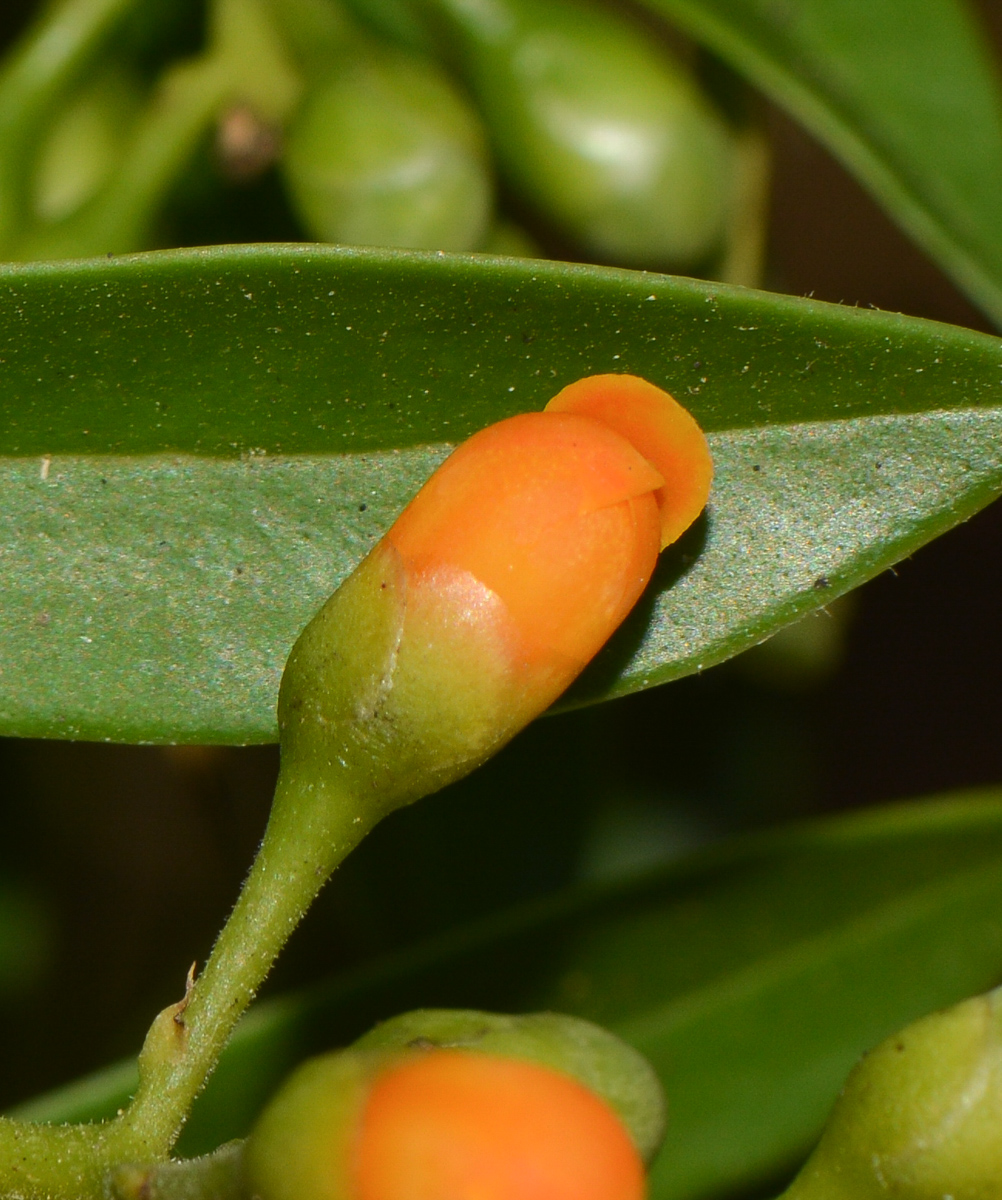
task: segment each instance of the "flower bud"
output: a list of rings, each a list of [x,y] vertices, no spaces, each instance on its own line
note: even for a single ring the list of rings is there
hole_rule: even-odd
[[[289,656],[280,691],[281,768],[269,821],[254,865],[202,975],[185,996],[183,1034],[164,1039],[163,1014],[150,1033],[141,1058],[139,1091],[130,1111],[153,1105],[166,1088],[191,1098],[288,936],[337,865],[383,815],[462,776],[485,759],[553,700],[608,638],[641,593],[654,567],[660,546],[696,517],[706,498],[711,473],[706,445],[694,422],[668,394],[631,377],[603,376],[565,389],[546,412],[517,415],[476,434],[441,465],[381,541],[305,628]],[[329,1104],[366,1091],[372,1058],[303,1070],[350,1072]],[[317,1190],[287,1193],[273,1177],[261,1195],[299,1200],[336,1194]],[[595,1200],[631,1200],[637,1193],[632,1182],[622,1190],[595,1193]],[[295,1124],[279,1114],[265,1125],[293,1130]],[[519,1072],[549,1072],[551,1066],[521,1064]],[[540,1095],[569,1085],[539,1082]],[[390,1200],[393,1191],[373,1191],[368,1200]],[[189,1068],[193,1052],[201,1055],[197,1071]],[[327,1138],[325,1155],[341,1154]],[[297,1151],[286,1174],[296,1176]],[[636,1143],[646,1148],[650,1129]]]
[[[336,70],[316,84],[291,126],[283,171],[294,207],[311,235],[327,242],[458,251],[476,249],[488,229],[492,205],[492,184],[486,161],[486,146],[479,122],[441,70],[429,61],[377,46],[343,56]]]
[[[661,1116],[664,1101],[649,1066],[613,1036],[583,1021],[554,1014],[508,1018],[491,1013],[416,1012],[386,1023],[348,1050],[310,1061],[297,1070],[262,1114],[246,1146],[246,1173],[251,1192],[265,1200],[440,1200],[444,1196],[482,1200],[640,1200],[644,1193],[644,1167],[629,1129],[606,1097],[588,1084],[634,1070]]]
[[[636,602],[651,576],[660,547],[689,525],[705,504],[711,471],[705,440],[692,418],[666,393],[634,377],[609,375],[582,381],[560,392],[545,412],[517,415],[477,433],[447,459],[410,503],[378,546],[310,623],[293,650],[283,681],[279,709],[284,765],[308,761],[346,772],[355,793],[378,815],[446,784],[479,764],[558,697],[611,635]]]
[[[853,1069],[831,1115],[818,1146],[783,1200],[924,1200],[992,1200],[1002,1194],[1002,992],[995,991],[923,1018],[883,1042]]]
[[[713,252],[722,238],[733,186],[736,144],[728,125],[685,66],[623,12],[583,0],[491,0],[475,4],[459,0],[423,0],[412,8],[425,16],[474,95],[490,131],[500,167],[514,191],[541,216],[599,260],[651,268],[690,266]],[[355,0],[357,6],[385,11],[386,4]]]
[[[34,215],[43,222],[58,222],[74,213],[96,194],[119,164],[124,153],[130,128],[141,108],[142,92],[136,80],[122,68],[109,67],[98,73],[69,98],[57,116],[40,146],[34,173]]]

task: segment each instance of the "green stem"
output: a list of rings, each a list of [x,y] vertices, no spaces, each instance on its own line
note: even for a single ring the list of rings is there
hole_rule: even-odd
[[[716,277],[725,282],[747,287],[760,287],[762,283],[768,223],[771,176],[771,155],[767,135],[757,123],[751,123],[740,131],[736,137],[734,175],[731,209],[725,236],[725,248]]]
[[[117,1200],[241,1200],[245,1197],[243,1174],[243,1142],[230,1142],[208,1155],[193,1159],[174,1161],[150,1165],[125,1165],[117,1167],[109,1176],[106,1191]]]
[[[104,1200],[106,1172],[127,1154],[126,1133],[120,1121],[97,1125],[48,1126],[0,1118],[0,1195],[28,1200],[52,1200],[57,1196],[69,1200]]]
[[[126,1195],[138,1176],[119,1171],[112,1181],[112,1169],[128,1163],[155,1164],[165,1162],[198,1093],[211,1073],[237,1021],[249,1005],[288,938],[334,870],[383,814],[368,796],[359,797],[347,784],[347,775],[325,756],[295,759],[283,763],[264,840],[244,886],[201,976],[191,984],[184,999],[160,1013],[149,1031],[139,1058],[139,1085],[132,1103],[116,1120],[102,1124],[53,1126],[0,1118],[0,1196],[31,1200],[107,1200],[110,1179],[118,1194]],[[180,1172],[177,1183],[186,1187],[190,1172]],[[140,1172],[144,1180],[154,1166],[143,1166]],[[173,1185],[170,1171],[162,1178]]]
[[[59,96],[103,42],[116,23],[134,4],[136,0],[67,0],[45,16],[16,47],[0,69],[0,251],[4,253],[26,219],[29,166],[37,145],[39,130]]]
[[[150,1030],[140,1058],[140,1087],[123,1119],[137,1148],[136,1158],[143,1161],[165,1156],[179,1132],[194,1100],[212,1070],[239,1017],[243,1014],[291,933],[333,871],[375,823],[375,819],[324,762],[326,773],[310,769],[282,770],[263,843],[235,907],[214,948],[203,973],[182,1003],[162,1012]]]

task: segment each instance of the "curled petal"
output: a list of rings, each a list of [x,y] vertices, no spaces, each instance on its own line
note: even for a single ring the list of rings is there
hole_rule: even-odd
[[[712,479],[712,463],[704,434],[692,416],[670,394],[641,378],[626,374],[606,374],[584,378],[566,387],[547,404],[545,411],[571,413],[592,417],[624,436],[662,476],[663,481],[656,493],[661,522],[661,549],[675,541],[694,521],[706,504]]]

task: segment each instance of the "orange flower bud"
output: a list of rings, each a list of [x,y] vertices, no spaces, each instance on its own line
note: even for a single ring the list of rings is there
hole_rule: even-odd
[[[375,1080],[364,1105],[355,1153],[357,1200],[566,1200],[641,1200],[645,1189],[643,1164],[624,1126],[608,1105],[571,1077],[529,1061],[457,1050],[443,1050],[418,1055],[388,1069]]]
[[[645,1192],[644,1162],[651,1161],[663,1139],[665,1109],[662,1088],[649,1063],[611,1033],[578,1018],[552,1013],[511,1016],[462,1010],[416,1010],[378,1025],[351,1047],[304,1062],[284,1083],[255,1122],[243,1152],[244,1190],[260,1200],[641,1200]]]
[[[665,392],[633,376],[605,375],[579,381],[562,391],[544,411],[514,416],[473,435],[438,468],[382,540],[305,629],[289,658],[279,702],[283,776],[275,810],[313,805],[316,837],[337,844],[339,857],[383,814],[467,774],[552,703],[592,658],[632,608],[651,577],[661,547],[679,535],[701,511],[709,490],[711,467],[706,441],[692,417]],[[352,794],[352,805],[322,798]]]

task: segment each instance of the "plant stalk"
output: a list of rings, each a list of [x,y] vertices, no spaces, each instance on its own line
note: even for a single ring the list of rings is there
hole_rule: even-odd
[[[179,1134],[191,1106],[214,1067],[234,1027],[254,997],[282,947],[336,867],[376,822],[325,763],[326,773],[302,767],[282,770],[264,840],[229,920],[221,932],[202,975],[192,983],[184,1000],[159,1014],[149,1032],[139,1060],[140,1084],[135,1097],[122,1119],[137,1150],[131,1156],[139,1162],[165,1157]]]

